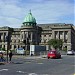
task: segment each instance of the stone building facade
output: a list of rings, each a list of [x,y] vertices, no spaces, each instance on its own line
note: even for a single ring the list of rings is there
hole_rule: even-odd
[[[4,27],[0,27],[0,48],[5,48],[6,50],[9,49],[13,50],[18,48],[23,47],[25,49],[29,50],[29,48],[31,44],[34,45],[46,45],[46,48],[48,51],[49,47],[47,43],[50,39],[56,39],[54,38],[58,39],[62,39],[64,43],[63,42],[63,46],[62,48],[64,48],[64,47],[68,49],[67,50],[73,49],[74,51],[75,49],[75,38],[74,40],[75,36],[75,29],[74,25],[70,24],[59,23],[51,24],[38,24],[36,23],[36,19],[33,17],[31,12],[29,12],[27,16],[26,16],[22,25],[20,28],[11,28],[6,26]]]

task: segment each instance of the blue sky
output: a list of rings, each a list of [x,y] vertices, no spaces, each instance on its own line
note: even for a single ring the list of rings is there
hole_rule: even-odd
[[[32,14],[36,19],[37,24],[56,23],[67,23],[74,24],[75,26],[74,17],[75,12],[74,9],[75,9],[74,0],[0,0],[0,27],[4,26],[15,27],[13,28],[17,27],[16,28],[22,27],[21,26],[25,17],[29,12],[30,8],[32,13]]]

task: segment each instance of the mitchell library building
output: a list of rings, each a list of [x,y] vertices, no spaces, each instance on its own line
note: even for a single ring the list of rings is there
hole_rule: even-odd
[[[75,50],[75,26],[72,24],[59,23],[45,24],[38,24],[37,25],[36,20],[33,16],[31,12],[30,11],[26,17],[25,16],[24,22],[23,22],[21,27],[19,28],[12,28],[7,26],[1,27],[0,28],[0,48],[5,48],[7,51],[7,49],[12,50],[16,50],[17,48],[21,48],[21,47],[25,49],[26,45],[27,46],[27,50],[29,50],[30,45],[44,45],[46,46],[46,50],[49,50],[49,46],[47,42],[51,39],[61,39],[63,40],[63,44],[62,49],[65,48],[68,50]]]

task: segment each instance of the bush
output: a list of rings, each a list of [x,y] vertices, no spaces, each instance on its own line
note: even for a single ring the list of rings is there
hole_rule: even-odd
[[[63,48],[63,51],[67,52],[67,48]]]
[[[0,51],[6,51],[5,48],[0,48]]]

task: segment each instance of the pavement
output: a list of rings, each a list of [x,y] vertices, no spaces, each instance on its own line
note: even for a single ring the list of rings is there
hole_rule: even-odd
[[[47,58],[47,55],[41,55],[35,56],[25,55],[27,56],[23,55],[13,55],[13,58],[19,58],[30,59],[39,59],[37,58],[42,59]],[[67,55],[61,55],[62,57]]]
[[[17,58],[30,59],[42,59],[47,58],[47,55],[40,55],[36,56],[24,55],[13,55],[12,59],[13,58]],[[5,55],[4,57],[6,58],[8,56]],[[63,56],[67,56],[65,55],[60,55]]]
[[[30,59],[40,59],[47,58],[47,55],[43,55],[35,56],[26,55],[28,56],[22,55],[14,55],[13,58],[19,58]]]
[[[42,55],[36,56],[24,55],[13,55],[14,56],[12,58],[16,59],[20,58],[25,59],[46,59],[47,57],[47,55]],[[3,65],[7,63],[7,61],[3,61],[5,62],[0,62],[0,65]],[[4,57],[6,58],[8,56],[5,55]],[[64,56],[66,55],[61,55]],[[10,63],[9,61],[8,63]]]
[[[47,58],[47,55],[40,55],[42,56],[38,55],[40,56],[36,56],[24,55],[13,55],[12,59],[13,58],[16,59],[20,58],[25,59],[40,59]],[[4,61],[2,62],[0,62],[0,65],[3,65],[7,63],[11,63],[10,62]],[[4,57],[7,58],[6,54]]]

